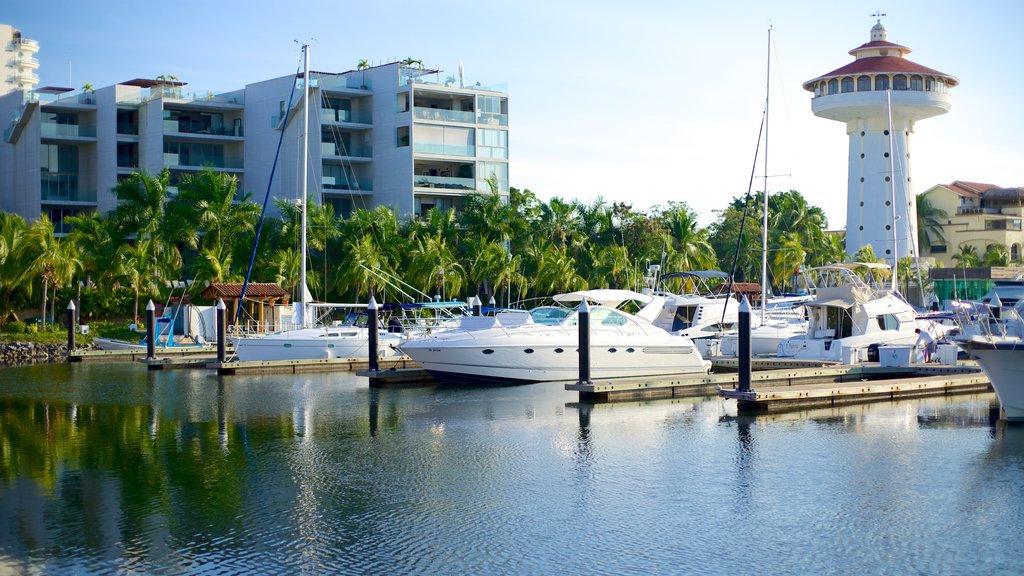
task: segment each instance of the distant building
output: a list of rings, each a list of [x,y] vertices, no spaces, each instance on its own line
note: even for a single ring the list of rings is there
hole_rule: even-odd
[[[990,245],[999,244],[1007,247],[1011,263],[1020,263],[1024,255],[1024,231],[1021,224],[1024,219],[1024,188],[1003,188],[993,184],[959,181],[948,184],[935,185],[922,194],[934,208],[942,210],[946,215],[939,230],[921,230],[924,247],[922,256],[930,256],[943,267],[954,268],[960,264],[952,257],[961,252],[961,246],[972,246],[979,257],[983,256]]]
[[[0,71],[0,95],[16,90],[32,90],[39,82],[39,77],[36,71],[39,67],[39,62],[35,56],[39,49],[39,45],[37,41],[22,37],[21,31],[7,24],[0,24],[0,40],[3,44],[3,67]]]
[[[915,197],[912,184],[910,142],[916,121],[945,113],[952,107],[947,89],[960,83],[955,77],[915,63],[905,57],[911,49],[887,41],[887,30],[878,22],[872,27],[869,42],[851,50],[855,61],[803,83],[804,89],[813,93],[812,108],[815,115],[844,123],[849,138],[846,239],[846,253],[853,255],[864,246],[871,245],[876,255],[892,263],[899,258],[915,254],[917,238]]]
[[[273,197],[296,199],[301,118],[301,79],[286,76],[246,85],[243,89],[221,94],[187,92],[185,83],[172,78],[136,79],[85,92],[61,87],[16,90],[0,98],[0,118],[10,118],[0,142],[0,210],[19,213],[31,221],[46,212],[60,232],[67,232],[63,219],[78,212],[108,211],[117,205],[111,190],[119,180],[139,169],[154,174],[167,167],[174,186],[182,176],[208,167],[238,177],[241,189],[261,201],[269,186]],[[508,195],[508,95],[501,89],[476,85],[464,86],[452,76],[441,82],[439,72],[394,63],[342,73],[312,72],[309,124],[309,194],[321,193],[344,217],[357,208],[391,207],[400,216],[415,216],[431,208],[460,208],[464,196],[489,189],[493,181],[501,195]],[[282,148],[272,182],[270,177],[279,138]]]

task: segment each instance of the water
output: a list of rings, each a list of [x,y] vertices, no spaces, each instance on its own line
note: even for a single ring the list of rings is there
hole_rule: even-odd
[[[487,388],[425,388],[369,390],[364,379],[348,374],[218,377],[192,371],[151,372],[130,364],[79,364],[0,369],[0,573],[427,574],[826,573],[903,574],[1018,573],[1024,547],[1024,430],[991,424],[992,394],[883,403],[752,418],[735,416],[735,404],[713,396],[580,406],[576,394],[551,385]]]

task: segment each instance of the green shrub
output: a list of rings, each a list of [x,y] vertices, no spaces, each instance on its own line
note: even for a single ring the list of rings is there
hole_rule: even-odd
[[[7,324],[3,327],[3,332],[9,334],[22,334],[28,331],[27,325],[23,322],[19,321],[14,321]]]

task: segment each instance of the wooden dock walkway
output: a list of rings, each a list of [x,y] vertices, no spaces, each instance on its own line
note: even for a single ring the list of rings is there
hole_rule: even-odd
[[[71,363],[103,361],[110,362],[132,362],[146,357],[147,353],[146,349],[111,350],[77,349],[68,354],[67,361]],[[156,358],[182,358],[202,356],[216,356],[216,346],[208,346],[200,348],[194,346],[189,348],[161,347],[156,348]]]
[[[230,361],[222,363],[212,362],[208,367],[214,369],[220,375],[251,374],[279,374],[342,371],[356,372],[362,370],[368,370],[369,364],[367,359],[348,358],[344,359],[294,360],[264,361]],[[407,368],[416,364],[405,355],[378,359],[378,363],[381,368]]]

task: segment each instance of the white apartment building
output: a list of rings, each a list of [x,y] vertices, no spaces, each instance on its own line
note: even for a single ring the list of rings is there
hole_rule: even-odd
[[[260,203],[269,186],[272,196],[294,200],[298,190],[302,79],[286,76],[247,85],[244,89],[222,94],[188,92],[185,84],[174,79],[136,79],[86,92],[50,87],[33,90],[17,90],[0,97],[0,118],[10,118],[0,142],[0,210],[19,213],[31,221],[46,212],[60,232],[66,232],[64,217],[81,211],[110,211],[117,203],[111,190],[120,179],[139,169],[154,174],[169,168],[174,185],[181,175],[208,167],[238,176],[241,190]],[[389,206],[401,217],[415,216],[430,208],[459,208],[465,195],[490,189],[489,179],[497,183],[500,194],[508,195],[508,99],[505,91],[481,86],[460,86],[450,77],[440,82],[440,72],[393,63],[346,73],[312,73],[308,137],[309,147],[308,192],[318,193],[344,217],[355,209]],[[282,148],[275,171],[274,156],[280,139]],[[290,96],[294,100],[286,121],[282,122]]]
[[[40,82],[36,71],[39,67],[39,63],[35,56],[39,49],[39,45],[37,41],[22,37],[21,31],[9,25],[0,24],[0,39],[3,43],[3,51],[2,55],[3,65],[0,71],[0,95],[16,90],[31,90]]]

